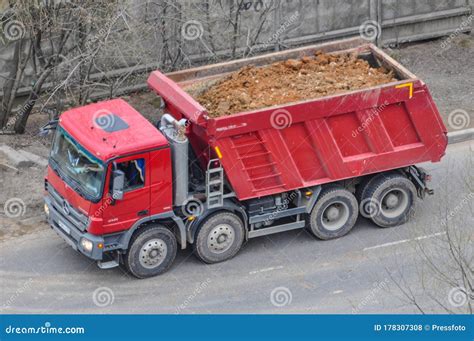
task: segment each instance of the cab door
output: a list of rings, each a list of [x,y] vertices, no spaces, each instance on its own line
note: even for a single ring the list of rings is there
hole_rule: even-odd
[[[109,164],[107,187],[106,189],[108,193],[103,200],[103,216],[104,232],[107,233],[128,229],[138,220],[150,214],[150,189],[151,185],[150,168],[150,158],[149,153],[144,153],[116,159],[113,164]],[[123,198],[119,200],[113,200],[111,194],[110,186],[112,181],[111,176],[113,167],[116,167],[124,172],[125,176],[125,182]]]

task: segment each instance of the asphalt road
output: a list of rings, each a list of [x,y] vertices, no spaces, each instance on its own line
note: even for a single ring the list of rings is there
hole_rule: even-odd
[[[402,226],[386,229],[379,228],[361,217],[350,234],[338,240],[320,241],[305,231],[294,231],[254,239],[247,243],[235,258],[224,263],[209,265],[201,264],[189,250],[179,253],[172,269],[164,275],[146,280],[135,280],[119,269],[101,270],[92,262],[75,252],[46,225],[35,232],[0,243],[0,310],[5,313],[408,313],[417,311],[414,305],[407,303],[396,284],[401,280],[415,293],[422,292],[419,247],[434,247],[445,238],[443,222],[448,214],[450,223],[459,225],[472,237],[474,223],[472,213],[473,202],[472,197],[474,143],[467,142],[449,146],[447,155],[441,163],[424,165],[433,175],[432,186],[436,194],[418,202],[416,211],[410,222]],[[433,294],[441,303],[447,303],[446,287]],[[423,308],[441,311],[433,301],[425,300]],[[436,257],[443,258],[443,253],[435,248]]]

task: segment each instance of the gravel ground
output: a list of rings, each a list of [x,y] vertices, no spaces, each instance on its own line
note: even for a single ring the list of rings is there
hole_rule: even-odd
[[[404,46],[399,49],[391,49],[385,50],[428,84],[433,96],[449,131],[474,127],[474,107],[473,103],[474,93],[474,34],[468,35],[462,34],[450,41],[440,39]],[[17,173],[0,168],[0,241],[36,230],[41,226],[38,222],[42,220],[42,206],[43,180],[46,170],[35,167],[20,169]],[[48,138],[42,138],[35,136],[38,127],[48,121],[47,115],[33,114],[29,120],[26,134],[22,136],[10,136],[0,135],[0,144],[6,144],[17,149],[24,149],[47,158],[50,143]],[[156,121],[158,117],[159,100],[155,94],[150,92],[144,92],[123,97],[151,121]],[[2,206],[10,198],[20,198],[25,204],[24,214],[18,219],[9,219],[2,214]],[[444,44],[449,47],[443,49]],[[3,156],[0,155],[0,164]]]

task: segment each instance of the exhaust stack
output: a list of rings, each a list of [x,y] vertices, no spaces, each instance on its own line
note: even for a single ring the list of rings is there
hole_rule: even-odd
[[[173,168],[172,171],[174,181],[173,182],[173,198],[175,206],[181,206],[185,204],[188,199],[188,186],[189,180],[188,157],[188,149],[189,141],[185,134],[186,119],[182,119],[179,121],[169,114],[164,114],[161,119],[160,130],[170,143]]]

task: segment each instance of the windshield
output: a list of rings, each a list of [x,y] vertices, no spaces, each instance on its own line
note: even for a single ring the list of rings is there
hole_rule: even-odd
[[[50,156],[52,160],[52,165],[55,170],[66,181],[71,182],[72,187],[81,195],[92,198],[92,200],[100,198],[104,176],[105,168],[102,162],[95,157],[81,146],[62,128],[58,127],[54,140]]]

